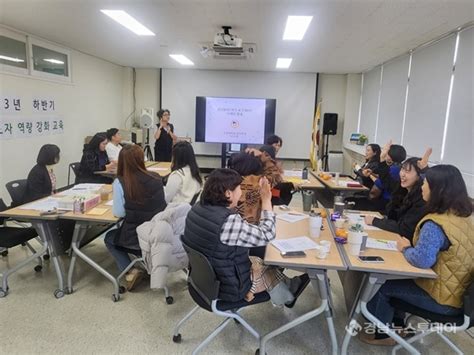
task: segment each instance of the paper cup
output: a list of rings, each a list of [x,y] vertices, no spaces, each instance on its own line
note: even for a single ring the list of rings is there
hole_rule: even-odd
[[[348,240],[347,238],[348,243],[358,244],[362,244],[364,236],[367,233],[363,232],[358,232],[350,231],[349,229],[348,236]]]
[[[329,253],[321,248],[316,251],[316,257],[319,259],[326,259]]]
[[[324,241],[320,241],[321,250],[322,250],[328,253],[330,252],[331,244],[329,241],[323,240]]]
[[[336,227],[339,228],[343,228],[344,226],[345,220],[341,218],[337,219],[336,218],[335,223],[334,221]]]
[[[358,256],[360,253],[361,247],[361,243],[348,243],[349,251],[350,254],[354,256]]]
[[[310,222],[310,237],[313,238],[319,238],[321,230],[322,222],[322,217],[318,216],[312,216],[309,218]]]

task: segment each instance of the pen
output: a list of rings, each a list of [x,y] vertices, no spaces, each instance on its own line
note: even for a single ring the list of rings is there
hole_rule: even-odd
[[[381,243],[388,244],[388,241],[379,239],[376,240],[376,241]]]
[[[301,213],[289,212],[287,213],[290,215],[294,215],[299,216],[303,215]]]

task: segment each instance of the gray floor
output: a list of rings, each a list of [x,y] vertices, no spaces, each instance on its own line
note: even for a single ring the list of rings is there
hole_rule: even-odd
[[[145,284],[141,284],[134,292],[124,294],[120,302],[114,304],[111,299],[112,286],[109,282],[82,262],[79,262],[75,276],[76,284],[75,293],[58,300],[52,294],[56,286],[53,266],[48,261],[41,273],[34,273],[32,264],[10,278],[10,294],[0,301],[0,354],[63,353],[115,354],[147,353],[162,354],[187,354],[216,327],[220,320],[205,311],[199,311],[182,330],[182,344],[174,344],[171,340],[172,328],[194,305],[187,292],[184,273],[178,272],[169,276],[169,287],[175,301],[173,305],[166,305],[162,291],[149,291]],[[268,344],[267,354],[325,354],[330,352],[327,329],[324,318],[319,317],[281,335]],[[293,309],[278,309],[267,303],[246,309],[243,313],[244,317],[261,332],[265,333],[315,307],[319,304],[317,293],[309,287],[302,295]],[[232,322],[202,353],[215,354],[253,354],[258,346],[257,341],[240,326]],[[336,273],[330,273],[335,309],[335,324],[339,342],[341,343],[347,318],[340,281]],[[111,272],[117,272],[113,260],[100,239],[83,248],[85,252]],[[449,353],[450,349],[434,335],[430,335],[418,348],[424,353],[437,354]],[[351,343],[349,351],[355,354],[390,354],[390,348],[364,345],[355,338]],[[467,332],[449,335],[465,353],[473,353],[474,340]],[[0,271],[26,256],[28,252],[23,246],[11,250],[8,258],[0,257]],[[301,203],[297,197],[293,204]]]

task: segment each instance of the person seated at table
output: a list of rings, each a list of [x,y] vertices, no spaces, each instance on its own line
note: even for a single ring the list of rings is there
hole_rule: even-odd
[[[108,249],[113,256],[121,273],[131,262],[129,254],[141,255],[136,229],[139,225],[152,219],[152,217],[166,208],[163,185],[160,175],[146,171],[142,149],[136,145],[125,145],[119,155],[117,177],[113,183],[113,212],[116,217],[124,218],[120,228],[107,232],[104,240]],[[126,274],[127,289],[131,290],[143,274],[139,268],[133,268]]]
[[[263,175],[263,164],[259,157],[254,156],[256,155],[241,152],[234,154],[229,158],[228,167],[238,172],[242,178],[241,188],[242,193],[235,210],[240,214],[243,219],[252,224],[258,225],[260,220],[261,212],[260,180]]]
[[[270,145],[274,147],[276,155],[277,155],[282,146],[283,143],[282,138],[277,135],[270,135],[265,141],[265,145]]]
[[[406,151],[404,146],[392,144],[390,140],[382,149],[380,157],[380,163],[378,167],[378,175],[371,171],[369,176],[374,183],[369,193],[369,200],[365,202],[364,201],[360,201],[352,208],[360,210],[372,210],[384,213],[387,205],[391,198],[391,194],[396,190],[397,190],[400,184],[400,176],[399,178],[401,164],[406,158]]]
[[[45,144],[40,149],[36,160],[37,164],[30,171],[27,178],[27,184],[24,199],[25,203],[47,197],[55,193],[57,188],[57,183],[56,176],[53,169],[54,165],[58,164],[60,159],[60,148],[53,144]],[[70,245],[75,225],[75,221],[69,220],[58,220],[50,222],[51,232],[56,233],[55,237],[60,239],[65,245]]]
[[[378,144],[367,144],[366,149],[365,157],[366,159],[364,164],[356,170],[354,170],[358,181],[363,185],[369,188],[369,189],[373,186],[374,182],[370,179],[370,175],[373,174],[378,175],[378,168],[380,164],[380,159],[381,149]]]
[[[113,172],[116,168],[116,162],[110,162],[106,152],[107,138],[106,133],[102,132],[95,134],[89,143],[84,145],[83,153],[76,178],[76,183],[113,183],[111,178],[95,174],[95,172]]]
[[[283,181],[283,170],[281,164],[276,159],[276,153],[275,144],[270,146],[266,144],[259,149],[263,153],[261,158],[264,164],[264,175],[271,180],[273,189],[272,192],[272,205],[289,205],[292,199],[292,194],[295,189],[294,183],[290,182]]]
[[[463,295],[468,287],[474,280],[474,244],[471,238],[474,234],[473,211],[473,205],[468,195],[466,185],[460,172],[457,168],[451,165],[438,165],[428,169],[422,188],[422,195],[427,204],[426,207],[427,215],[418,223],[413,240],[413,246],[407,238],[399,237],[396,245],[409,263],[416,267],[426,269],[432,268],[436,274],[437,278],[421,278],[413,280],[389,280],[384,284],[367,305],[369,312],[384,324],[400,323],[404,314],[396,314],[397,310],[390,303],[391,299],[398,299],[431,312],[451,316],[462,314]],[[362,332],[360,336],[361,340],[367,343],[377,345],[394,345],[395,341],[383,333],[369,334]]]
[[[249,248],[266,245],[275,238],[275,215],[272,211],[270,186],[266,178],[260,179],[260,191],[262,207],[259,225],[252,225],[245,221],[235,210],[242,193],[241,187],[242,177],[235,171],[231,169],[216,169],[208,176],[203,189],[200,202],[193,206],[187,217],[183,241],[192,248],[205,255],[211,264],[220,283],[220,288],[218,298],[225,301],[236,302],[244,299],[249,302],[260,292],[267,291],[275,305],[285,305],[292,307],[298,296],[310,281],[306,274],[289,279],[276,267],[264,265],[263,260],[257,257],[249,256]]]
[[[382,219],[369,215],[365,216],[365,223],[395,233],[412,240],[414,231],[416,226],[425,213],[425,202],[422,197],[422,192],[421,187],[423,183],[423,173],[426,171],[420,158],[413,157],[408,159],[401,165],[400,176],[400,185],[397,190],[393,193],[390,201],[387,205],[387,216]]]
[[[37,157],[36,164],[30,171],[27,178],[27,184],[24,199],[24,203],[29,202],[52,195],[56,190],[56,177],[53,168],[60,160],[60,149],[57,145],[51,144],[45,144],[40,149]]]
[[[192,145],[189,142],[184,141],[176,143],[173,147],[172,154],[171,171],[165,187],[165,198],[168,203],[173,203],[184,202],[194,204],[202,187],[202,181]]]
[[[107,140],[108,138],[108,142],[106,145],[106,152],[108,157],[111,162],[116,161],[114,162],[118,161],[118,157],[121,149],[122,149],[122,137],[118,129],[116,128],[111,128],[106,132]]]

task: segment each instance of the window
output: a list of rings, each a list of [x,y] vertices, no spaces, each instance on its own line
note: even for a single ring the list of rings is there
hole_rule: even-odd
[[[36,45],[32,45],[33,59],[33,68],[35,71],[39,71],[52,74],[64,76],[68,77],[68,56],[62,53],[58,52],[45,48]]]
[[[70,81],[70,55],[68,51],[62,48],[39,40],[34,38],[29,38],[31,58],[32,58],[31,65],[31,75],[55,80],[66,81]]]
[[[26,36],[20,35],[0,28],[0,70],[19,73],[28,74],[27,48],[26,43]]]

